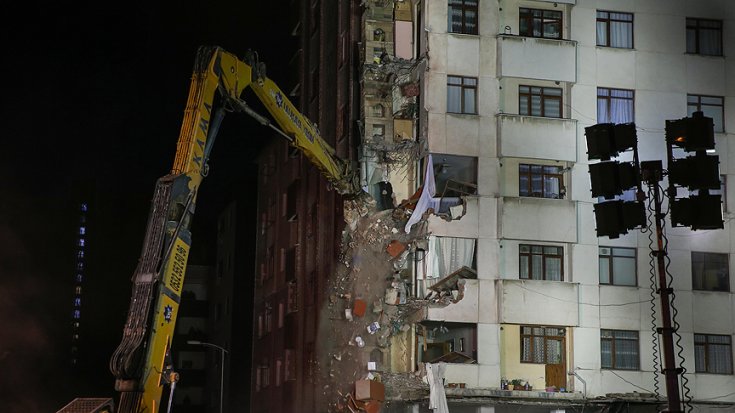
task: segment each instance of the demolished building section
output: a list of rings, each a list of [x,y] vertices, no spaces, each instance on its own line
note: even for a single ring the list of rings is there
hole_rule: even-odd
[[[605,79],[613,75],[597,61],[601,76],[576,57],[580,54],[612,56],[594,43],[596,9],[582,1],[511,0],[502,4],[480,0],[365,0],[352,9],[356,98],[355,137],[364,190],[372,195],[374,204],[344,203],[345,230],[335,234],[335,245],[341,242],[339,262],[318,286],[324,305],[300,309],[319,313],[316,342],[288,374],[309,381],[321,403],[315,411],[369,412],[450,410],[486,412],[655,411],[664,399],[655,379],[661,380],[651,354],[651,316],[647,309],[648,286],[644,281],[645,240],[632,234],[609,246],[596,239],[584,157],[584,127],[596,122],[595,88],[610,88]],[[735,396],[726,390],[732,375],[732,348],[729,344],[730,375],[711,376],[693,361],[705,350],[692,344],[682,350],[698,383],[692,397],[699,411],[733,406]],[[732,326],[705,321],[694,310],[709,302],[725,314],[733,314],[733,300],[710,298],[685,287],[691,307],[681,312],[691,330],[697,320],[725,338],[732,335]],[[615,284],[615,271],[632,271],[632,283]],[[730,241],[709,234],[707,240],[733,250]],[[655,20],[662,16],[645,9],[631,11]],[[309,239],[301,239],[295,248],[310,248]],[[666,69],[654,65],[649,74]],[[695,248],[682,240],[683,250]]]

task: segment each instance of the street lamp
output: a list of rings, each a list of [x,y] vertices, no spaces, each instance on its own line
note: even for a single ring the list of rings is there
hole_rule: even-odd
[[[221,364],[220,368],[221,372],[220,389],[220,394],[219,409],[220,413],[224,412],[223,411],[223,400],[224,378],[224,363],[225,355],[229,352],[224,348],[216,344],[195,340],[188,340],[186,344],[205,346],[215,348],[220,351],[221,357]]]

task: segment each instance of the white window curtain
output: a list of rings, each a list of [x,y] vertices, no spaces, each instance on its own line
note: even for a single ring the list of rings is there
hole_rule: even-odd
[[[610,47],[627,48],[632,48],[633,44],[633,27],[632,22],[614,21],[610,21]],[[610,19],[626,20],[630,18],[628,14],[610,13]]]
[[[626,123],[634,121],[634,110],[633,91],[628,90],[610,89],[598,89],[598,95],[597,110],[599,123]]]
[[[433,278],[440,279],[448,275],[464,266],[471,267],[474,259],[476,239],[445,237],[429,236],[429,245],[426,257],[427,261],[427,278]]]

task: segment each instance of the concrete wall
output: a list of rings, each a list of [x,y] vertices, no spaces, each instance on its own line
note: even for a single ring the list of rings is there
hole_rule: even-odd
[[[588,397],[614,392],[652,391],[654,365],[651,353],[648,235],[634,232],[614,240],[597,239],[590,190],[584,128],[597,123],[596,96],[598,86],[635,90],[634,106],[641,160],[665,159],[664,120],[687,116],[686,94],[725,96],[725,132],[716,134],[721,173],[731,176],[729,157],[735,153],[728,131],[735,129],[735,76],[735,67],[726,56],[735,56],[732,23],[735,18],[735,3],[715,0],[698,2],[651,0],[587,0],[583,1],[505,0],[501,3],[480,1],[480,35],[447,34],[447,2],[423,2],[429,58],[423,99],[428,121],[427,145],[431,152],[477,156],[479,196],[467,198],[467,213],[461,220],[448,222],[432,216],[428,230],[437,235],[477,238],[478,280],[469,283],[465,300],[454,306],[429,310],[432,319],[478,322],[478,365],[449,367],[449,382],[466,382],[468,386],[495,387],[502,378],[529,378],[540,377],[534,366],[519,363],[518,325],[499,323],[568,325],[568,370],[574,368],[587,382]],[[717,401],[734,401],[732,375],[693,374],[693,333],[732,334],[735,330],[735,295],[727,292],[692,291],[691,251],[734,253],[732,214],[726,211],[724,231],[695,231],[668,228],[669,256],[688,375],[695,399],[718,397]],[[533,287],[545,295],[538,295],[518,287],[518,246],[521,242],[564,246],[564,283],[536,281]],[[639,371],[600,370],[600,328],[639,331],[641,364]],[[565,200],[518,198],[518,163],[556,164],[568,169],[564,172]],[[637,287],[599,286],[598,249],[600,245],[637,248]],[[723,57],[686,55],[685,18],[689,17],[724,19]],[[518,88],[520,84],[563,88],[563,120],[518,116]],[[595,24],[597,9],[634,13],[634,50],[596,47]],[[518,11],[519,6],[563,11],[563,41],[518,37]],[[446,75],[478,77],[478,115],[446,114]],[[730,211],[735,203],[735,191],[729,190],[725,197]],[[735,287],[735,268],[730,260],[730,284]],[[580,381],[570,378],[570,385],[581,391]],[[653,311],[660,320],[657,302]],[[630,153],[620,158],[630,160]]]

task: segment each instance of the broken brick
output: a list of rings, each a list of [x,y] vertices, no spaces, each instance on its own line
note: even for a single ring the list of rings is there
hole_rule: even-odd
[[[367,304],[364,300],[360,299],[357,299],[354,301],[352,314],[355,316],[359,317],[363,317],[367,309]]]
[[[394,240],[388,245],[387,250],[388,254],[390,254],[393,258],[397,257],[406,250],[406,245],[396,240]]]

